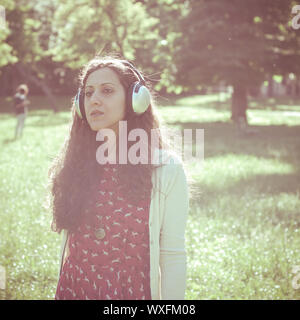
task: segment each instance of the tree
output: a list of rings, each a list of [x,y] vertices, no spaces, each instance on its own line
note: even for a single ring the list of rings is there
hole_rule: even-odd
[[[6,39],[6,44],[13,48],[12,53],[16,59],[3,68],[2,72],[11,77],[11,84],[15,89],[16,81],[23,79],[27,82],[34,84],[42,90],[50,101],[54,111],[57,111],[57,105],[56,100],[49,85],[49,81],[53,73],[53,69],[49,74],[49,61],[51,65],[51,57],[47,51],[47,37],[50,35],[48,27],[51,20],[51,10],[54,10],[50,0],[45,0],[41,2],[33,0],[29,3],[21,0],[18,4],[7,8],[7,20],[9,31],[9,35]]]
[[[177,68],[177,82],[184,86],[197,88],[200,84],[213,85],[223,80],[229,85],[233,86],[232,103],[232,119],[237,122],[242,117],[247,124],[247,87],[260,83],[270,74],[274,73],[274,66],[282,53],[280,45],[285,38],[284,32],[280,27],[288,22],[291,5],[291,1],[273,0],[255,0],[251,1],[231,0],[218,1],[214,0],[189,0],[189,12],[181,21],[181,27],[184,37],[177,39],[176,43],[178,49],[175,53],[175,61]]]
[[[1,21],[0,28],[0,68],[3,66],[7,65],[9,63],[13,63],[17,61],[17,59],[12,53],[13,49],[11,45],[7,44],[6,41],[7,37],[10,35],[10,31],[8,27],[5,19],[5,20]],[[7,10],[11,10],[15,7],[14,2],[15,1],[10,0],[6,0],[1,2],[1,8],[2,12],[5,16],[6,17],[6,12]],[[2,19],[4,19],[4,15],[3,15]],[[0,76],[1,74],[1,68],[0,70]]]
[[[152,45],[156,35],[154,26],[158,23],[158,20],[147,15],[144,7],[139,3],[134,3],[130,0],[117,1],[99,0],[84,0],[75,2],[71,0],[62,1],[55,1],[57,6],[52,25],[52,36],[50,42],[50,51],[53,55],[55,61],[63,61],[65,65],[71,68],[79,68],[95,55],[101,53],[117,52],[123,57],[130,59],[134,59],[136,50],[143,47],[146,49],[151,41]]]
[[[135,2],[142,3],[149,16],[156,18],[160,22],[155,27],[157,36],[154,43],[151,48],[151,50],[144,50],[143,48],[136,50],[136,55],[139,61],[143,61],[143,65],[147,65],[151,64],[150,70],[154,72],[157,78],[161,78],[155,87],[157,91],[170,93],[174,92],[178,94],[182,92],[182,86],[176,82],[176,70],[173,57],[176,51],[175,40],[184,36],[181,30],[179,22],[187,11],[187,2],[180,0],[135,0]]]
[[[53,90],[57,89],[58,83],[55,79],[62,80],[59,74],[68,74],[73,75],[78,72],[78,69],[96,54],[100,52],[118,52],[120,56],[130,59],[134,59],[136,50],[150,48],[155,46],[156,36],[155,25],[159,23],[157,19],[149,17],[143,5],[129,0],[120,1],[97,0],[60,1],[56,0],[30,1],[20,0],[17,5],[7,9],[7,18],[9,29],[9,34],[1,48],[10,47],[16,59],[10,63],[6,62],[7,66],[1,69],[9,85],[15,87],[14,81],[24,79],[42,90],[51,102],[53,109],[57,111],[57,105]],[[77,86],[76,77],[72,76],[73,87]]]
[[[278,37],[277,46],[274,53],[273,60],[274,63],[273,66],[272,74],[281,75],[284,83],[288,79],[290,74],[295,78],[295,84],[297,84],[297,78],[299,82],[300,76],[300,67],[299,63],[300,59],[300,43],[299,30],[292,28],[292,21],[295,15],[292,14],[292,8],[298,4],[298,1],[291,1],[290,6],[287,6],[286,11],[280,12],[284,15],[288,15],[288,20],[283,18],[282,21],[286,23],[280,23],[277,27],[281,30],[281,34]],[[299,87],[299,83],[293,94],[300,94],[297,91]]]

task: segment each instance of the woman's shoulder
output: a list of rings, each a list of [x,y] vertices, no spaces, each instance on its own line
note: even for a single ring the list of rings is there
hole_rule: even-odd
[[[179,155],[171,150],[165,149],[157,149],[156,153],[159,157],[159,163],[154,171],[154,175],[159,178],[160,184],[166,192],[168,190],[176,183],[184,184],[186,183],[187,177],[185,167],[183,162]]]
[[[173,151],[169,149],[158,149],[158,148],[154,150],[154,156],[152,160],[155,167],[156,165],[158,169],[159,168],[173,167],[177,165],[182,166],[183,164],[182,160],[178,154],[177,154]]]

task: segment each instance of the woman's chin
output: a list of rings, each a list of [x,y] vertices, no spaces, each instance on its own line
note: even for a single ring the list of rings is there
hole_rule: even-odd
[[[93,131],[98,131],[106,127],[102,124],[92,121],[94,122],[89,123],[90,129]]]
[[[110,129],[114,131],[114,132],[118,132],[119,121],[116,122],[111,124],[106,122],[107,123],[104,123],[100,121],[89,121],[89,125],[91,130],[94,131],[98,131],[102,129]]]

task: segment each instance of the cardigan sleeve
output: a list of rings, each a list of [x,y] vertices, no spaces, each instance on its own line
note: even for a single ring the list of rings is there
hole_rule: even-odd
[[[173,300],[183,300],[185,296],[186,282],[186,262],[185,239],[185,230],[189,207],[189,201],[187,179],[182,164],[178,164],[167,165],[169,166],[167,175],[168,179],[165,176],[166,190],[166,194],[162,225],[160,232],[160,258],[161,280],[161,298],[164,300],[168,299]]]

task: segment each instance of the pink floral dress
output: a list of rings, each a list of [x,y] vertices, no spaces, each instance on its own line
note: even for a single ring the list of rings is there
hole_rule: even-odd
[[[118,165],[106,164],[104,168],[104,174],[100,182],[99,190],[96,199],[94,210],[95,214],[90,214],[83,225],[78,228],[77,232],[69,234],[69,255],[62,269],[56,292],[55,299],[60,300],[64,299],[116,300],[151,300],[150,282],[149,228],[148,224],[150,200],[150,196],[136,205],[130,204],[121,193],[116,192],[117,188],[116,170]]]

